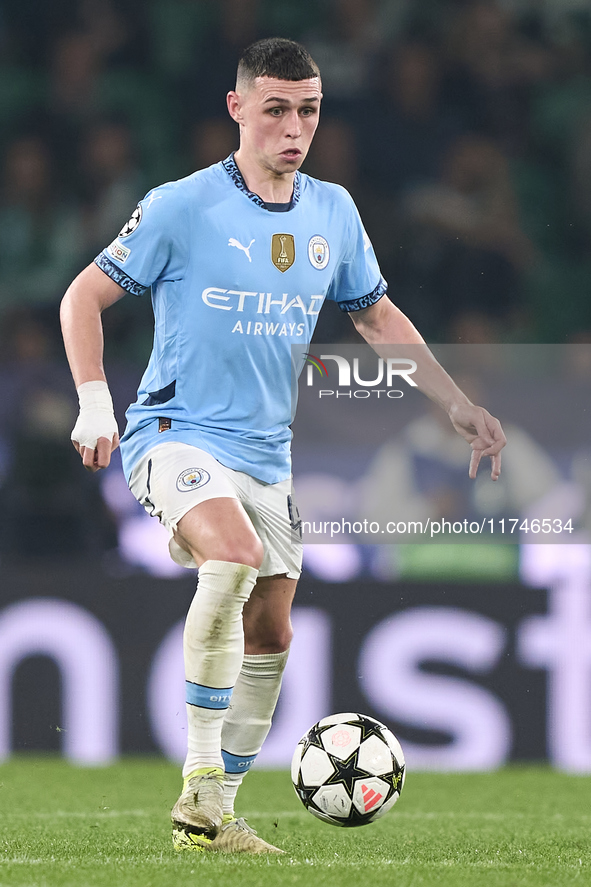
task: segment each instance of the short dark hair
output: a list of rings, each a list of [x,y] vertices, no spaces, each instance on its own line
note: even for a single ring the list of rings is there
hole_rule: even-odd
[[[284,38],[265,38],[250,45],[243,53],[238,64],[237,83],[252,83],[256,77],[272,77],[283,80],[292,81],[299,81],[315,78],[321,76],[318,67],[308,52],[300,43]]]

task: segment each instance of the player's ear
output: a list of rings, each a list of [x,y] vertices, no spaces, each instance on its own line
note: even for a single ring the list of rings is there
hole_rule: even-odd
[[[227,95],[227,105],[228,111],[233,120],[238,123],[242,122],[241,103],[240,95],[234,91],[230,91]]]

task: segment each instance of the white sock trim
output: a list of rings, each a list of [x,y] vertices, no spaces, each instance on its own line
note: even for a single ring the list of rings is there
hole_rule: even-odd
[[[267,677],[271,678],[282,674],[285,668],[289,654],[289,650],[283,652],[270,654],[244,654],[241,673],[253,676]]]

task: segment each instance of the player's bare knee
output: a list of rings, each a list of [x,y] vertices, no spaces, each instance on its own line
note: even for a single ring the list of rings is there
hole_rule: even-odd
[[[290,645],[293,637],[293,632],[290,625],[290,627],[283,630],[275,635],[274,639],[274,648],[273,652],[280,653],[289,650]]]
[[[245,543],[228,540],[225,544],[221,544],[214,559],[239,564],[244,564],[258,570],[262,564],[264,553],[263,546],[257,536],[256,539]]]
[[[260,551],[248,549],[241,552],[237,552],[235,556],[232,558],[232,562],[243,564],[250,566],[257,570],[260,569],[263,558],[262,546]]]
[[[264,630],[249,630],[245,624],[245,649],[249,654],[258,655],[281,653],[285,652],[289,650],[293,634],[291,625],[285,626],[265,626]]]

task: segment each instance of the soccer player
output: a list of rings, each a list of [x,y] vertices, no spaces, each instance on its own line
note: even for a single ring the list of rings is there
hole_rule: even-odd
[[[80,401],[80,413],[71,437],[88,471],[106,468],[119,438],[103,366],[101,312],[128,292],[140,297],[151,286],[155,318],[154,348],[121,440],[123,467],[134,495],[170,532],[170,552],[175,562],[199,568],[198,588],[189,609],[184,636],[188,738],[183,790],[172,812],[174,847],[213,851],[282,852],[262,840],[234,811],[235,793],[268,734],[291,639],[290,610],[302,564],[297,511],[292,492],[290,458],[292,343],[307,346],[324,298],[335,300],[376,351],[385,343],[422,344],[424,339],[390,300],[372,248],[349,194],[341,187],[312,179],[299,172],[318,124],[322,94],[319,70],[305,49],[292,41],[276,38],[259,41],[245,51],[239,64],[236,87],[227,97],[228,111],[240,130],[240,150],[222,162],[149,192],[115,240],[73,281],[62,302],[62,326],[67,353]],[[493,479],[499,475],[504,436],[497,420],[468,400],[425,348],[425,360],[415,375],[421,389],[445,408],[455,428],[472,444],[470,475],[474,476],[482,456],[491,456]]]

